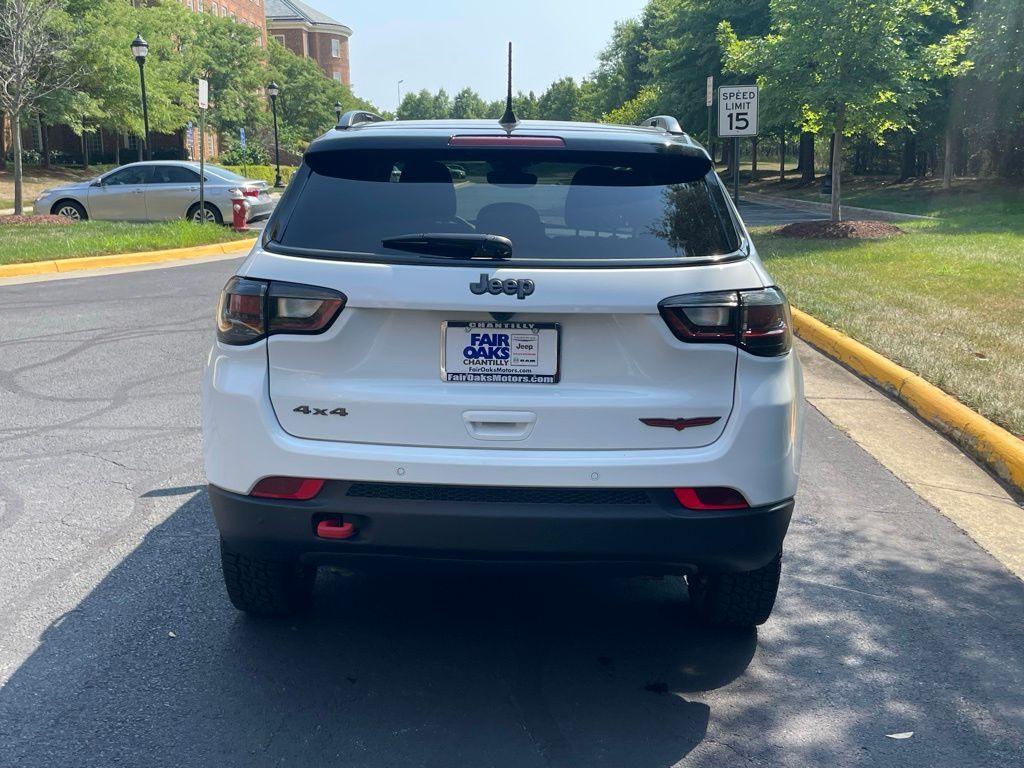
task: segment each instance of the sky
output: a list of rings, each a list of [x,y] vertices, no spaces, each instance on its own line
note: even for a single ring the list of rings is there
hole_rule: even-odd
[[[355,2],[344,0],[303,0],[354,30],[350,43],[351,77],[355,93],[383,109],[394,110],[398,99],[398,80],[403,80],[402,93],[425,88],[433,92],[442,86],[452,95],[467,85],[490,101],[505,96],[505,50],[508,40],[514,43],[514,90],[541,92],[555,80],[569,74],[578,80],[595,69],[597,55],[609,41],[615,21],[638,16],[646,0],[519,0],[496,2],[441,0],[383,0]]]

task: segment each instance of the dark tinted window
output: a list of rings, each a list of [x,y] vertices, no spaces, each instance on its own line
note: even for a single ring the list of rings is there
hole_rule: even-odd
[[[159,165],[153,167],[153,176],[152,183],[194,184],[198,184],[199,180],[199,174],[191,169],[179,166],[167,165]]]
[[[736,251],[740,244],[720,186],[706,159],[670,154],[575,153],[566,151],[491,151],[477,149],[441,152],[346,151],[309,155],[310,171],[286,219],[274,227],[275,239],[288,249],[376,255],[384,260],[415,260],[410,254],[382,247],[383,239],[418,233],[478,233],[502,235],[512,240],[514,261],[571,262],[673,262],[717,256]]]
[[[127,185],[144,184],[150,182],[150,166],[135,166],[115,171],[103,179],[104,185]]]

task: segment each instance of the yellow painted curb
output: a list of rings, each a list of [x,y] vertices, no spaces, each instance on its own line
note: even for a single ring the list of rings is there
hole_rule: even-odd
[[[867,347],[794,307],[793,312],[794,330],[798,336],[890,393],[908,406],[924,420],[948,436],[969,453],[992,468],[998,476],[1024,491],[1024,441],[964,405],[938,388]]]
[[[257,242],[255,238],[190,247],[123,254],[117,254],[0,265],[0,278],[16,277],[87,270],[109,267],[132,266],[169,261],[184,260],[250,249]]]

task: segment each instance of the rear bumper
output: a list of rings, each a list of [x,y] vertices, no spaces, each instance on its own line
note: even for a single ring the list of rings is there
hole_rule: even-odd
[[[270,476],[311,477],[342,481],[433,483],[456,485],[581,488],[652,488],[720,486],[738,489],[751,504],[758,507],[794,496],[797,490],[803,410],[802,380],[795,352],[780,359],[739,355],[734,408],[721,438],[701,448],[626,450],[547,450],[500,447],[495,442],[471,448],[447,448],[306,439],[293,436],[283,430],[270,402],[266,342],[230,348],[217,342],[211,351],[203,380],[204,461],[208,483],[245,496],[259,479]],[[395,418],[401,418],[401,405],[395,404]],[[672,411],[669,415],[687,415],[685,411]]]
[[[265,201],[258,201],[254,202],[250,200],[248,201],[248,208],[247,221],[255,221],[267,218],[272,214],[275,207],[275,201],[271,200]]]
[[[493,488],[329,481],[315,500],[303,501],[257,499],[210,486],[210,499],[221,535],[235,550],[256,556],[357,567],[378,565],[393,566],[408,562],[597,565],[618,571],[641,573],[682,573],[694,571],[748,571],[764,566],[780,552],[793,510],[793,500],[739,511],[696,512],[682,509],[668,489]],[[339,517],[355,525],[358,532],[350,539],[337,541],[317,537],[316,524],[326,517]]]

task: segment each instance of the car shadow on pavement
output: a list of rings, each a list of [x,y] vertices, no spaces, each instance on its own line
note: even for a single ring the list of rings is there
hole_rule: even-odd
[[[232,609],[220,581],[216,534],[205,491],[199,491],[150,533],[79,605],[45,630],[37,648],[0,691],[0,766],[216,765],[479,766],[607,765],[655,768],[676,764],[706,737],[710,707],[689,695],[723,686],[742,674],[755,654],[756,632],[705,630],[690,623],[683,586],[675,579],[610,579],[576,576],[537,577],[365,576],[323,569],[311,612],[290,620],[252,620]]]

